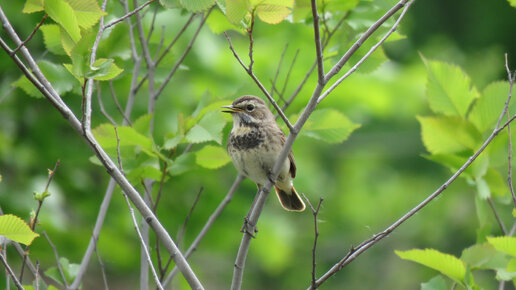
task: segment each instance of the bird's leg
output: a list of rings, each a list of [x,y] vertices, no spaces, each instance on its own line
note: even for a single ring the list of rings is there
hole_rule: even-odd
[[[258,197],[261,192],[261,185],[257,184],[258,188],[257,194],[255,196],[248,213],[245,217],[244,219],[244,223],[240,231],[243,233],[244,231],[246,232],[254,238],[254,234],[258,232],[257,228],[253,225],[249,223],[249,220],[251,213],[255,206],[258,199]]]

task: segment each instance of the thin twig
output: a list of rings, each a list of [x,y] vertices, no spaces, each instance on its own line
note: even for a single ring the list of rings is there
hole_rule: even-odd
[[[252,70],[249,70],[248,68],[243,62],[236,51],[233,46],[230,38],[226,32],[223,33],[228,41],[230,50],[232,51],[234,56],[244,69],[250,76],[266,96],[267,98],[271,103],[285,123],[291,132],[295,129],[294,128],[284,113],[278,105],[276,101],[275,101],[267,90],[255,75]]]
[[[323,58],[323,54],[320,35],[319,24],[319,15],[317,11],[317,0],[311,0],[311,4],[313,20],[314,36],[316,51],[316,55],[318,74],[318,81],[319,85],[324,86],[327,80],[326,80],[324,72]]]
[[[57,268],[62,280],[63,280],[63,285],[64,283],[66,289],[68,289],[68,283],[66,279],[66,277],[63,270],[57,250],[57,249],[50,239],[46,232],[44,231],[43,230],[43,235],[44,235],[47,241],[51,247],[53,251],[56,260],[57,266]]]
[[[117,152],[117,158],[119,170],[124,174],[122,163],[122,160],[120,152],[120,141],[118,133],[118,130],[116,126],[114,128],[117,144],[116,148]]]
[[[31,40],[34,35],[38,30],[44,22],[48,16],[48,14],[45,14],[35,28],[27,38],[25,41],[24,41],[16,48],[11,52],[11,54],[15,54],[24,46]]]
[[[150,0],[130,12],[121,17],[117,19],[112,21],[103,27],[104,30],[114,25],[115,25],[129,17],[130,17],[137,13],[148,5],[155,1],[156,0]]]
[[[381,232],[376,234],[371,238],[352,248],[344,258],[343,258],[328,271],[317,280],[316,286],[318,287],[322,284],[329,278],[334,275],[344,267],[350,263],[362,253],[388,235],[412,216],[418,212],[430,202],[438,196],[468,168],[471,164],[484,150],[498,134],[516,118],[516,114],[500,128],[496,128],[479,149],[464,163],[460,169],[456,172],[441,186],[424,200],[404,215],[390,226]]]
[[[283,60],[289,44],[287,42],[281,54],[276,70],[274,77],[271,81],[271,90],[270,88],[271,94],[271,98],[272,96],[273,98],[276,85],[276,82],[279,74],[280,68],[281,70]]]
[[[11,277],[15,285],[19,290],[23,290],[24,289],[20,282],[17,278],[9,265],[6,260],[3,254],[0,251],[0,259],[4,266],[7,272]]]
[[[101,88],[99,82],[96,82],[97,92],[97,98],[101,112],[108,120],[113,126],[117,126],[116,122],[114,120],[105,109],[103,103],[101,95]]]
[[[333,84],[318,98],[318,103],[319,103],[340,84],[344,80],[352,74],[377,48],[381,46],[390,35],[394,32],[401,21],[404,18],[405,14],[414,1],[415,0],[411,0],[410,2],[403,4],[400,8],[404,6],[406,7],[403,10],[397,20],[388,32],[382,38],[382,39],[373,46],[371,48],[358,62]],[[337,65],[334,68],[342,64],[342,58]],[[327,76],[329,75],[333,76],[334,74],[329,72]],[[403,0],[399,3],[407,1]],[[337,69],[340,71],[341,67]],[[394,8],[390,10],[391,12]],[[389,13],[385,14],[388,15]]]
[[[251,19],[250,28],[247,29],[247,31],[249,39],[249,58],[248,73],[251,73],[253,70],[254,59],[253,56],[253,44],[254,46],[253,32],[255,21],[255,13],[254,9],[251,13]]]
[[[512,179],[512,143],[511,128],[509,123],[507,128],[508,136],[508,175],[507,179],[509,187],[514,204],[516,209],[516,193],[515,195]],[[514,85],[516,78],[516,69],[511,75],[511,71],[509,67],[508,60],[508,56],[505,52],[505,66],[507,73],[508,78],[510,87],[509,88],[509,96],[505,104],[507,120],[510,117],[509,106],[512,94],[512,89]]]
[[[36,290],[39,290],[39,281],[40,283],[39,274],[39,267],[40,265],[39,260],[36,260],[36,267],[35,280],[35,284]]]
[[[314,240],[312,250],[312,276],[311,289],[316,289],[316,252],[318,237],[319,236],[318,227],[317,217],[320,209],[320,207],[323,201],[323,198],[321,197],[317,206],[317,208],[314,208],[309,199],[303,194],[302,194],[304,198],[307,202],[312,212],[314,219]]]
[[[189,220],[198,202],[203,191],[204,187],[201,186],[190,209],[186,217],[185,218],[184,222],[177,238],[177,243],[180,244],[184,236],[188,223]]]
[[[102,275],[105,288],[107,290],[109,289],[104,264],[98,251],[97,246],[98,237],[93,237],[92,235],[94,242],[94,250],[96,254],[98,262],[99,262],[101,273]]]
[[[116,93],[114,89],[113,82],[114,81],[110,80],[109,83],[110,92],[113,99],[115,103],[117,110],[119,111],[126,123],[132,126],[132,123],[126,115],[126,114],[121,107],[117,97]]]
[[[504,224],[499,215],[497,211],[493,200],[490,196],[487,200],[487,201],[490,206],[492,210],[496,220],[500,228],[504,235],[507,235],[508,233]]]

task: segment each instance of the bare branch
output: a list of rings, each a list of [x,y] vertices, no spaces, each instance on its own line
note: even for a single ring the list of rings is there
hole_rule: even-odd
[[[16,54],[22,46],[24,46],[31,40],[34,35],[38,30],[44,22],[48,16],[46,13],[42,18],[42,19],[31,33],[27,38],[27,39],[20,44],[19,44],[17,48],[16,48],[10,53],[12,54]]]
[[[317,9],[317,0],[311,0],[311,5],[313,20],[314,34],[316,51],[316,55],[318,74],[318,81],[319,85],[323,86],[328,81],[325,77],[324,71],[323,56],[320,33],[319,24],[319,17]]]
[[[6,270],[9,275],[13,281],[15,285],[19,290],[23,290],[24,289],[20,282],[16,277],[15,275],[4,256],[3,253],[0,252],[0,259]]]
[[[114,120],[105,109],[103,103],[101,95],[101,88],[99,82],[96,82],[97,92],[97,98],[99,105],[99,106],[101,112],[112,125],[117,126],[116,122]]]
[[[204,187],[201,186],[191,207],[186,217],[185,218],[184,222],[177,238],[177,243],[179,244],[182,240],[184,236],[188,222],[198,202],[203,191]]]
[[[43,235],[44,235],[47,241],[53,250],[57,265],[57,268],[62,280],[63,280],[63,285],[64,283],[66,289],[68,289],[68,285],[65,274],[64,273],[57,250],[57,249],[50,239],[46,232],[44,231],[43,230]]]
[[[516,193],[515,195],[512,179],[512,139],[510,123],[507,128],[508,136],[508,175],[507,179],[509,187],[513,200],[516,209]],[[516,70],[511,74],[508,62],[508,56],[505,52],[505,66],[509,82],[509,95],[507,100],[505,104],[505,108],[507,119],[508,121],[510,116],[509,107],[510,102],[512,94],[512,89],[514,85],[516,78]],[[498,122],[502,121],[500,119]]]
[[[306,200],[311,210],[314,217],[314,241],[312,251],[312,277],[311,288],[309,289],[316,289],[316,251],[318,236],[319,236],[318,227],[317,216],[319,212],[321,205],[323,201],[323,198],[321,197],[317,206],[315,209],[307,197],[303,194],[304,199]]]
[[[403,10],[395,23],[379,42],[374,45],[358,62],[332,85],[319,97],[318,102],[320,102],[331,92],[344,80],[355,71],[376,49],[382,45],[385,41],[396,29],[408,9],[412,4],[415,0],[412,0],[406,4],[404,10]]]
[[[490,206],[492,210],[496,220],[500,228],[504,235],[507,235],[508,233],[504,224],[500,217],[496,208],[493,200],[490,196],[487,200],[487,201]]]
[[[115,25],[129,17],[137,13],[148,5],[155,1],[156,0],[150,0],[138,7],[132,11],[117,19],[112,21],[103,27],[104,30],[111,27],[111,26]]]
[[[388,235],[417,212],[418,212],[431,201],[438,196],[453,182],[461,175],[484,150],[498,134],[516,118],[516,114],[501,127],[495,129],[478,150],[464,163],[460,169],[456,172],[441,186],[424,200],[387,228],[381,232],[375,235],[371,238],[363,242],[356,247],[352,247],[348,254],[336,264],[327,272],[317,280],[316,286],[318,287],[322,284],[329,278],[334,275],[344,267],[351,262],[362,253]]]
[[[224,34],[226,37],[228,41],[230,50],[232,51],[234,55],[237,60],[259,87],[269,100],[285,123],[288,127],[290,131],[294,130],[294,128],[284,113],[278,105],[277,103],[272,97],[267,90],[258,79],[254,74],[253,71],[248,68],[243,62],[233,47],[230,37],[224,31]]]

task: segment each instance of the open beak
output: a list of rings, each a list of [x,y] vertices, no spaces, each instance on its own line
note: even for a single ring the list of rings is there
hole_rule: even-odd
[[[231,106],[233,105],[229,105],[227,106],[223,106],[221,107],[227,110],[223,110],[223,112],[228,113],[235,113],[241,111],[241,109]]]

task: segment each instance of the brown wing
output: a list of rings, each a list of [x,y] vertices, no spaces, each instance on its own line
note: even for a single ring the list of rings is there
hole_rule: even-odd
[[[296,168],[294,156],[292,151],[290,151],[288,157],[290,164],[290,174],[292,178],[295,178],[296,174]],[[283,132],[280,129],[281,135],[281,145],[283,146],[286,140],[286,138]]]

